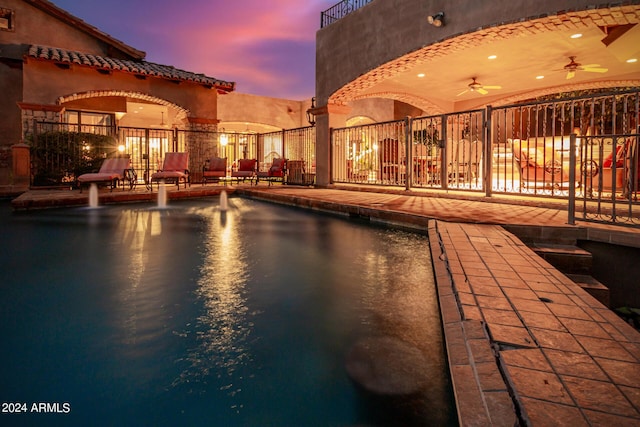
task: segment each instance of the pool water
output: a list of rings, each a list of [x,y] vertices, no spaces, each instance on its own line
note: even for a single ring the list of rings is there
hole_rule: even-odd
[[[0,204],[0,237],[5,255],[0,259],[0,338],[3,348],[0,358],[0,425],[183,426],[269,426],[456,425],[427,238],[419,234],[374,227],[343,219],[240,198],[229,198],[229,211],[221,212],[216,199],[171,203],[166,210],[143,204],[12,213],[7,203]],[[419,351],[421,357],[411,367],[421,379],[419,388],[401,396],[372,393],[351,379],[345,367],[349,350],[370,338],[389,337]],[[39,414],[32,404],[46,403]]]

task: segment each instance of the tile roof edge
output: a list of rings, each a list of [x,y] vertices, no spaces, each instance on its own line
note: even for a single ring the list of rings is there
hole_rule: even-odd
[[[34,44],[29,46],[26,56],[42,61],[48,61],[60,64],[76,65],[85,66],[100,70],[108,70],[125,72],[141,76],[152,76],[172,81],[186,81],[216,88],[222,94],[235,91],[235,83],[221,80],[201,74],[179,69],[173,66],[149,62],[144,60],[120,59],[89,53],[84,53],[68,49]]]

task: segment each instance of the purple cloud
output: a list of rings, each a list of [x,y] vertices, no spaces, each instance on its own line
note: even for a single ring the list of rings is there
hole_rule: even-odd
[[[92,0],[53,0],[54,4],[116,38],[133,47],[147,52],[147,60],[164,64],[237,83],[237,91],[259,95],[300,100],[313,96],[315,83],[315,35],[320,23],[320,12],[339,2],[334,0],[271,0],[188,0],[184,2],[169,0],[114,0],[107,2]]]

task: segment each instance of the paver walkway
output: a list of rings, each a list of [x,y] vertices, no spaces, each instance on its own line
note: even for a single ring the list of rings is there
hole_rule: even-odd
[[[640,426],[640,334],[581,288],[533,252],[510,233],[497,226],[437,222],[429,230],[453,382],[463,425],[516,425],[516,420],[525,425],[542,426]]]

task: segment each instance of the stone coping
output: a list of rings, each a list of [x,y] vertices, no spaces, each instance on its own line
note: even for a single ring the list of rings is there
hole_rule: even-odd
[[[429,236],[453,386],[456,399],[460,425],[490,425],[575,426],[608,425],[640,426],[640,333],[537,255],[512,234],[497,225],[465,224],[432,221],[429,225]]]

